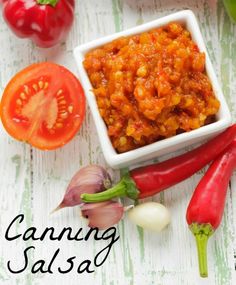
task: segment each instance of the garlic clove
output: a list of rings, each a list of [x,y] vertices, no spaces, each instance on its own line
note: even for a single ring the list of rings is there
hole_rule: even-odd
[[[65,207],[70,207],[78,205],[83,203],[81,199],[81,194],[86,193],[97,193],[105,190],[111,187],[111,179],[109,174],[102,166],[96,165],[89,165],[80,169],[72,178],[66,190],[66,192],[62,201],[60,204],[52,213],[56,211]]]
[[[81,212],[83,217],[88,219],[88,226],[91,227],[96,227],[100,229],[106,229],[118,223],[121,219],[123,217],[124,209],[123,205],[117,202],[112,201],[109,201],[105,202],[87,204],[83,204],[81,207]]]

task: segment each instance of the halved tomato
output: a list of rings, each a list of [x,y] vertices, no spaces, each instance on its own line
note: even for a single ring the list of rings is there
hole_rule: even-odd
[[[0,109],[2,122],[5,128],[10,135],[18,140],[27,142],[37,148],[44,150],[51,150],[62,146],[73,138],[80,128],[85,114],[85,98],[83,90],[79,81],[70,71],[63,67],[53,63],[45,62],[44,63],[34,64],[16,74],[8,84],[3,94]]]

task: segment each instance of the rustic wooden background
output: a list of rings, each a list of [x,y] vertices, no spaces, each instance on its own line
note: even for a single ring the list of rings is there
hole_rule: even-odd
[[[210,240],[208,249],[209,263],[209,277],[206,281],[199,278],[195,242],[186,225],[185,218],[186,207],[193,191],[204,171],[199,172],[191,178],[154,199],[162,202],[172,211],[172,224],[160,235],[145,232],[130,224],[126,218],[118,226],[120,239],[114,246],[106,263],[93,274],[84,274],[80,275],[75,272],[65,275],[57,274],[30,274],[30,267],[21,275],[11,275],[5,265],[10,258],[16,266],[23,266],[23,250],[28,246],[33,245],[37,248],[30,258],[30,264],[42,258],[48,261],[59,246],[62,250],[54,266],[66,264],[66,259],[74,255],[78,256],[75,262],[77,266],[85,259],[90,259],[105,246],[105,242],[96,242],[92,240],[85,242],[66,241],[54,242],[46,240],[42,242],[24,242],[20,240],[7,242],[4,237],[6,228],[12,219],[21,212],[25,215],[25,222],[15,228],[15,233],[23,233],[27,227],[36,226],[39,233],[47,226],[54,226],[58,231],[66,226],[71,226],[75,230],[83,226],[77,209],[65,209],[51,217],[49,213],[59,202],[70,179],[80,166],[95,163],[105,165],[90,112],[87,110],[86,119],[80,132],[73,141],[60,150],[49,152],[42,152],[11,139],[0,125],[0,285],[40,285],[63,284],[72,285],[76,284],[117,285],[197,285],[202,284],[231,285],[236,284],[236,175],[232,178],[229,189],[224,217],[221,227]],[[233,116],[234,120],[236,115],[236,25],[232,24],[226,14],[221,0],[123,0],[77,0],[75,23],[66,43],[49,50],[38,49],[30,41],[17,39],[10,32],[1,17],[0,22],[0,86],[1,92],[12,76],[21,69],[34,62],[45,61],[53,61],[64,65],[76,73],[76,66],[73,57],[73,48],[82,43],[146,22],[182,9],[192,9],[197,16],[208,50]],[[114,175],[114,171],[108,170]],[[84,232],[88,231],[84,226]]]

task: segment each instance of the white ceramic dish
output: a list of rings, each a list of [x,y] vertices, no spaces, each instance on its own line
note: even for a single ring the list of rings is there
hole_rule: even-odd
[[[192,11],[188,10],[184,10],[156,20],[133,28],[125,31],[101,38],[75,48],[74,55],[78,66],[79,74],[91,111],[94,120],[101,145],[106,161],[111,167],[116,168],[126,167],[139,162],[148,160],[177,150],[187,146],[201,141],[215,135],[220,132],[231,124],[231,116],[214,71],[207,52],[196,18]],[[95,97],[92,91],[92,86],[85,70],[83,66],[83,62],[85,54],[92,49],[96,48],[122,36],[127,36],[141,33],[167,24],[173,21],[183,23],[191,34],[192,38],[196,43],[201,51],[205,52],[206,56],[206,70],[212,84],[216,96],[219,100],[221,104],[220,109],[216,117],[216,122],[186,133],[179,134],[173,137],[161,140],[146,146],[120,154],[117,153],[113,147],[107,133],[107,129],[105,124],[99,113]]]

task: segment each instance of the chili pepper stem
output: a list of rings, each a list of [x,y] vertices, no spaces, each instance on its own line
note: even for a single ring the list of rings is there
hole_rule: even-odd
[[[101,202],[110,200],[114,198],[123,197],[128,197],[135,200],[138,198],[139,192],[136,187],[135,183],[129,175],[130,174],[125,174],[122,178],[119,183],[114,186],[111,188],[99,193],[89,194],[85,193],[81,195],[82,202],[89,203]]]
[[[111,188],[102,192],[93,194],[89,194],[85,193],[81,195],[81,198],[83,202],[88,203],[101,202],[105,201],[110,200],[113,198],[121,197],[125,197],[126,195],[126,186],[123,182],[122,179],[118,184]]]
[[[209,224],[202,224],[192,223],[189,228],[194,235],[196,240],[197,246],[198,257],[199,267],[200,276],[204,278],[209,276],[208,275],[207,256],[207,245],[209,237],[214,233],[214,231],[213,227]]]

